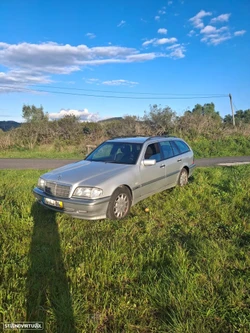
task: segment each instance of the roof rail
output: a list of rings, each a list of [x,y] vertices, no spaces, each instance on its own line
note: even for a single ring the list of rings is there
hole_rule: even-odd
[[[144,136],[146,140],[144,141],[147,141],[151,139],[160,138],[177,137],[173,135],[165,135],[159,136],[161,135],[152,136],[136,135],[127,135],[123,136],[119,136],[113,137],[107,140],[112,140],[122,138],[128,138],[141,137],[143,138]]]
[[[138,135],[127,135],[123,136],[118,136],[110,138],[109,140],[117,139],[122,138],[128,138],[139,137],[143,137],[148,138],[148,136]]]
[[[148,137],[146,141],[151,140],[149,139],[163,138],[175,137],[177,136],[169,135],[161,135],[163,136],[158,135],[156,136],[152,136]]]

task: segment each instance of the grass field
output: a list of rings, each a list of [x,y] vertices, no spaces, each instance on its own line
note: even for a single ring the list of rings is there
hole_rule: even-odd
[[[46,333],[96,332],[181,333],[250,333],[250,166],[197,169],[192,180],[188,186],[163,192],[145,200],[133,207],[130,216],[122,222],[105,220],[94,222],[76,219],[46,210],[36,204],[32,195],[32,189],[42,171],[24,171],[0,170],[0,322],[41,321],[45,323]]]
[[[76,147],[69,147],[63,151],[56,150],[53,146],[40,146],[42,147],[37,147],[33,149],[25,149],[25,148],[1,150],[0,153],[0,158],[43,158],[74,159],[83,159],[85,156],[78,146],[78,150]]]
[[[222,139],[208,139],[204,137],[198,137],[192,140],[187,140],[194,152],[195,158],[217,157],[234,156],[250,156],[250,141],[248,137],[238,135],[238,136],[231,137],[229,136]],[[84,144],[76,146],[63,145],[60,149],[56,149],[54,145],[44,145],[38,146],[33,149],[23,148],[19,148],[5,149],[0,150],[0,158],[54,158],[83,159],[86,155],[87,150]]]

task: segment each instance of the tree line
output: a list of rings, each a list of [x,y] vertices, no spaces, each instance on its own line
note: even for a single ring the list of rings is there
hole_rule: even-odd
[[[163,107],[160,105],[150,105],[148,111],[145,111],[142,117],[127,115],[122,118],[108,120],[104,122],[81,122],[80,119],[73,115],[67,115],[61,119],[50,121],[42,106],[38,107],[31,105],[23,105],[22,114],[24,121],[21,126],[8,132],[4,132],[0,130],[0,149],[23,148],[28,149],[32,149],[37,146],[46,145],[53,145],[55,150],[62,150],[68,145],[81,147],[81,151],[88,144],[98,144],[104,140],[112,137],[141,135],[145,136],[158,135],[175,135],[180,136],[191,142],[200,138],[204,138],[218,140],[230,135],[250,135],[250,109],[244,111],[239,109],[235,115],[235,120],[236,126],[232,127],[232,115],[226,115],[223,119],[215,108],[214,103],[207,103],[203,105],[198,104],[191,110],[187,110],[183,116],[179,116],[168,106]]]

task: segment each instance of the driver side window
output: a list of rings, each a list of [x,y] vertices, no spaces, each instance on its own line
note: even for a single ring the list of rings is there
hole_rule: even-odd
[[[145,159],[155,159],[156,161],[157,162],[161,160],[160,148],[158,143],[154,143],[149,145],[148,146],[145,153],[144,158]]]

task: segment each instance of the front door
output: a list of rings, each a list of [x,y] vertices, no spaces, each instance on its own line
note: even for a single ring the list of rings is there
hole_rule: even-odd
[[[154,143],[147,146],[145,153],[142,160],[147,159],[156,159],[156,165],[146,166],[141,163],[140,168],[140,173],[141,177],[140,186],[141,192],[140,194],[141,198],[146,197],[150,195],[158,192],[165,187],[166,183],[165,182],[165,164],[163,159],[162,161],[162,155],[160,151],[159,143]]]

